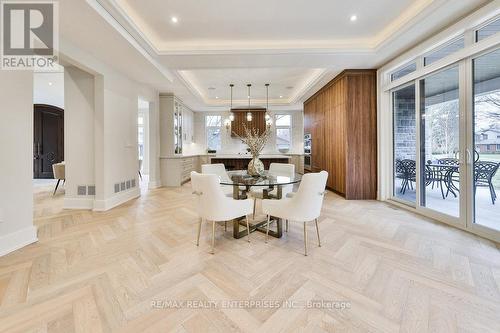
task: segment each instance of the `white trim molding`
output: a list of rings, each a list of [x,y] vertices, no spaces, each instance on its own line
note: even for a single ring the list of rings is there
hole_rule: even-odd
[[[30,244],[34,243],[38,241],[37,234],[37,229],[34,225],[26,228],[16,231],[0,237],[0,257],[19,249]]]
[[[89,198],[87,197],[83,198],[73,197],[65,197],[63,203],[63,208],[66,209],[72,209],[76,210],[81,209],[93,209],[94,205],[94,199],[93,197]]]
[[[107,211],[118,206],[127,202],[140,196],[140,189],[137,187],[127,191],[121,192],[106,199],[102,200],[95,200],[94,202],[93,211]]]

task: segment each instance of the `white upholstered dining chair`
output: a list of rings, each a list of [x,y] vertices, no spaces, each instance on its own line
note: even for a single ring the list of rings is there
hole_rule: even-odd
[[[193,192],[197,197],[197,209],[200,220],[198,227],[197,242],[198,247],[199,243],[202,221],[212,221],[212,253],[214,253],[215,243],[215,223],[228,221],[245,216],[248,235],[248,240],[250,243],[250,229],[248,216],[252,211],[252,202],[250,199],[242,200],[237,200],[225,196],[220,185],[218,176],[214,174],[200,174],[193,171],[191,177]]]
[[[56,193],[61,180],[63,180],[63,186],[65,183],[65,161],[61,161],[63,162],[53,164],[52,167],[53,171],[54,179],[57,179],[57,183],[54,190],[53,195],[53,197]]]
[[[201,167],[201,173],[204,174],[213,174],[218,176],[219,178],[219,182],[230,182],[230,180],[229,176],[226,171],[224,164],[220,163],[216,164],[203,164]],[[233,196],[233,187],[229,185],[221,185],[221,187],[223,191],[226,196]]]
[[[297,192],[291,197],[286,198],[282,200],[263,200],[262,205],[263,212],[267,215],[266,236],[266,242],[268,241],[269,225],[271,215],[289,221],[302,221],[304,228],[304,253],[307,257],[307,232],[306,223],[314,220],[318,239],[318,245],[321,246],[318,224],[318,219],[320,215],[323,201],[325,193],[325,189],[328,176],[328,172],[322,171],[318,173],[308,173],[303,176]]]
[[[271,163],[269,169],[269,173],[273,175],[288,177],[292,178],[295,174],[295,164],[275,163]],[[257,199],[263,199],[264,187],[260,186],[255,186],[250,190],[250,194],[254,200],[253,209],[253,218],[255,218],[256,202]],[[282,186],[282,198],[286,197],[289,192],[290,194],[293,190],[293,184],[292,184]],[[268,193],[277,196],[277,187]]]

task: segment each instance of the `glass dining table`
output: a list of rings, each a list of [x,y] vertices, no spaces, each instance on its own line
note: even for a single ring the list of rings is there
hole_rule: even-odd
[[[285,176],[278,174],[274,174],[266,170],[262,176],[252,176],[248,174],[246,170],[237,170],[235,171],[228,171],[228,179],[222,179],[219,184],[233,187],[233,199],[238,200],[247,199],[251,188],[262,188],[263,199],[282,199],[283,189],[284,186],[292,186],[301,182],[302,175],[296,173],[292,176]],[[233,220],[233,238],[241,238],[247,235],[246,229],[240,230],[241,225],[247,227],[244,217]],[[271,217],[271,223],[276,222],[276,230],[270,230],[269,235],[277,238],[281,238],[283,233],[282,220],[276,217]],[[265,233],[267,220],[263,219],[257,221],[253,220],[250,224],[250,232],[259,231]]]

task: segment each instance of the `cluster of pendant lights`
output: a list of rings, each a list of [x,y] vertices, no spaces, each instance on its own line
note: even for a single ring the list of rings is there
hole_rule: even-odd
[[[269,108],[269,88],[270,84],[268,82],[266,85],[265,83],[266,89],[266,113],[265,117],[267,126],[270,126],[270,121],[271,117],[268,112]],[[248,90],[248,111],[246,115],[246,120],[250,122],[251,120],[252,122],[253,116],[251,112],[250,113],[251,91],[251,84],[247,84]],[[231,100],[230,109],[231,113],[230,114],[229,119],[231,122],[235,119],[233,111],[232,113],[233,105],[233,92],[234,84],[230,84],[230,95],[231,97],[230,102]]]

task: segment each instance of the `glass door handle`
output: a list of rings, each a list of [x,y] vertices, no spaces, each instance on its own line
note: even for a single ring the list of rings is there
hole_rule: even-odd
[[[466,149],[466,163],[470,165],[472,160],[471,155],[471,153],[469,149]]]

